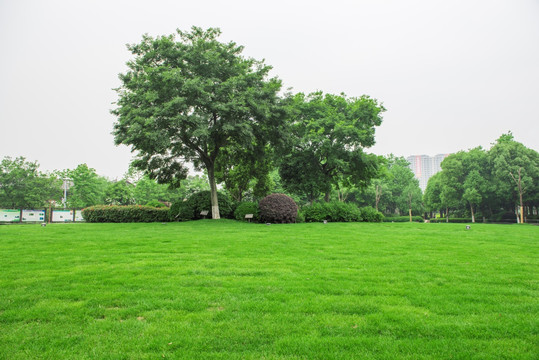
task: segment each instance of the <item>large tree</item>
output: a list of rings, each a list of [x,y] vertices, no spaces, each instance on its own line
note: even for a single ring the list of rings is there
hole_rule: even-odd
[[[281,87],[281,82],[276,78],[267,78],[271,67],[263,62],[241,56],[243,48],[233,42],[223,43],[217,40],[221,30],[211,28],[207,30],[193,27],[191,33],[178,30],[176,34],[154,38],[145,35],[141,43],[128,46],[135,58],[127,63],[129,70],[119,76],[122,84],[117,90],[119,97],[118,106],[113,112],[118,118],[113,131],[116,143],[130,145],[137,155],[134,165],[159,182],[178,186],[188,173],[184,162],[193,163],[196,169],[206,169],[211,192],[212,219],[220,218],[219,213],[215,167],[223,148],[233,145],[249,149],[260,139],[267,136],[267,130],[277,134],[281,128],[279,123],[281,112],[277,111],[279,100],[277,93]]]
[[[294,95],[290,100],[289,113],[291,118],[290,137],[292,145],[288,155],[284,157],[281,166],[281,176],[284,187],[295,193],[301,193],[313,200],[322,192],[327,202],[333,187],[338,188],[342,186],[366,186],[377,173],[380,162],[378,157],[365,153],[363,149],[374,145],[375,127],[381,125],[384,108],[376,99],[365,96],[358,98],[350,98],[343,94],[335,95],[317,92],[307,95],[301,93]]]

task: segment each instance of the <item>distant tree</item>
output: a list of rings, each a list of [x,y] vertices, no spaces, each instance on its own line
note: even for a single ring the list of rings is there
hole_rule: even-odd
[[[107,179],[98,175],[95,169],[89,168],[87,164],[80,164],[75,169],[66,171],[62,173],[72,180],[73,184],[68,193],[68,205],[71,207],[77,207],[82,208],[94,205],[104,204],[105,191],[109,184]]]
[[[429,178],[423,197],[423,202],[426,208],[426,210],[431,212],[438,211],[441,213],[441,209],[443,209],[441,198],[442,187],[441,178],[441,171]]]
[[[135,204],[134,193],[133,195],[134,186],[130,184],[124,179],[110,183],[106,189],[104,193],[105,204],[118,205],[130,205]]]
[[[39,171],[39,163],[27,161],[24,157],[18,157],[14,159],[6,156],[0,163],[0,208],[21,209],[28,209],[44,207],[49,200],[59,200],[61,196],[61,182],[53,175],[48,175]]]
[[[518,204],[519,208],[519,213],[518,222],[524,222],[524,203],[534,204],[538,196],[539,190],[539,153],[532,149],[527,148],[522,144],[515,141],[512,134],[508,133],[501,136],[496,142],[489,152],[489,156],[493,174],[497,181],[496,184],[497,192],[501,197],[505,195],[507,203]]]
[[[211,193],[212,219],[220,219],[217,195],[216,166],[223,149],[229,146],[239,146],[250,149],[254,143],[279,138],[283,119],[277,94],[282,84],[277,78],[267,79],[271,67],[259,61],[241,56],[243,48],[232,42],[223,44],[217,40],[221,30],[211,28],[207,30],[193,27],[191,32],[176,31],[179,39],[174,35],[153,38],[145,34],[141,43],[128,46],[135,58],[127,63],[129,70],[120,76],[123,85],[117,90],[119,96],[118,107],[112,112],[119,118],[113,129],[116,143],[130,145],[137,155],[134,165],[159,182],[178,187],[188,172],[183,162],[192,162],[196,169],[206,169]]]
[[[280,171],[283,186],[291,192],[304,195],[311,201],[323,193],[325,201],[329,201],[331,189],[349,186],[367,186],[378,170],[379,161],[378,157],[364,153],[364,149],[374,145],[374,128],[382,123],[382,113],[385,109],[378,101],[367,96],[356,98],[348,98],[345,94],[334,95],[318,92],[307,95],[300,93],[290,98],[289,112],[291,119],[290,133],[291,151],[282,160]]]

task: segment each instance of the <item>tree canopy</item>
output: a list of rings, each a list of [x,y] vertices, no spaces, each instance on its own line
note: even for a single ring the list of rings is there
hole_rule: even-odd
[[[127,63],[129,70],[119,76],[122,84],[117,90],[118,96],[117,108],[112,111],[118,118],[113,131],[116,143],[130,145],[137,155],[134,165],[159,182],[178,186],[188,173],[184,162],[192,162],[197,169],[205,169],[208,175],[212,199],[212,218],[219,218],[215,169],[223,148],[230,146],[239,146],[249,149],[259,142],[278,138],[277,134],[282,130],[278,93],[282,83],[276,78],[267,78],[271,68],[263,62],[241,56],[243,47],[233,42],[223,43],[217,40],[221,30],[212,28],[205,30],[194,26],[190,33],[177,30],[176,34],[154,38],[145,35],[140,43],[128,46],[135,58]]]
[[[312,201],[321,193],[325,194],[325,200],[328,201],[332,188],[351,185],[358,186],[366,186],[377,173],[379,161],[378,157],[365,153],[363,149],[374,145],[375,127],[380,125],[385,108],[375,99],[365,96],[358,98],[348,97],[344,94],[335,95],[316,92],[308,95],[301,93],[295,95],[289,100],[290,128],[290,140],[291,147],[287,155],[283,158],[280,172],[284,188],[292,192],[301,193]]]

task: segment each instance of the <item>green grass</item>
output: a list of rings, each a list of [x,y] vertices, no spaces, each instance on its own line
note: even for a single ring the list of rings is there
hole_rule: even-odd
[[[160,358],[215,359],[537,359],[539,352],[539,226],[473,224],[467,231],[464,224],[352,223],[265,225],[209,220],[196,222],[161,224],[71,224],[0,226],[0,359],[155,359]]]

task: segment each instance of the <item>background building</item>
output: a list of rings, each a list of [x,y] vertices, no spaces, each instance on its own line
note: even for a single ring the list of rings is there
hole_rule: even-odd
[[[440,165],[444,158],[450,154],[439,154],[433,157],[425,155],[413,155],[406,158],[406,160],[410,163],[409,165],[416,177],[419,181],[419,185],[422,191],[426,190],[427,183],[429,178],[441,170]]]

